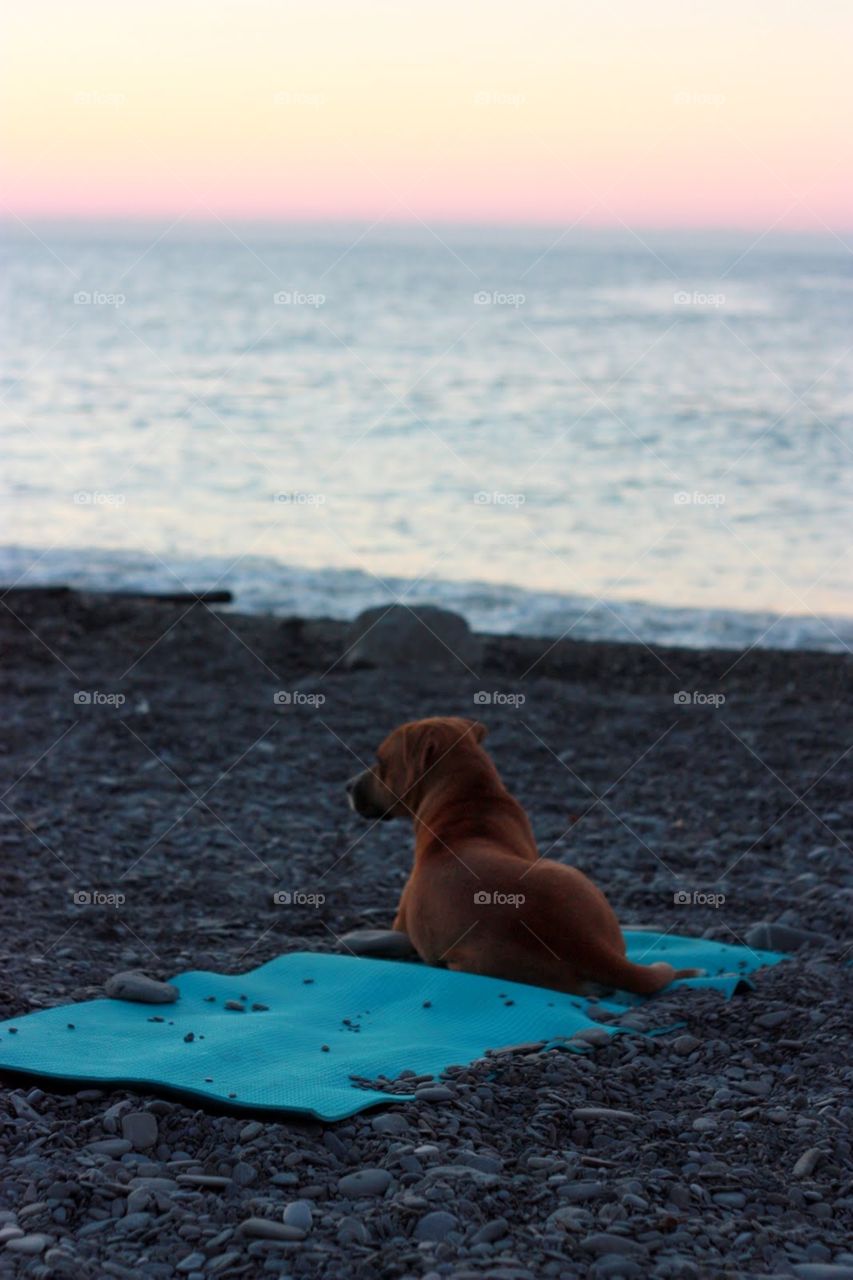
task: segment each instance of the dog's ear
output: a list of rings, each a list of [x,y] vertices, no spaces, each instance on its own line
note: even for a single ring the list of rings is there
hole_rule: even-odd
[[[447,750],[447,746],[440,734],[432,724],[421,730],[418,738],[414,763],[417,776],[421,778],[433,767]]]
[[[466,735],[477,744],[481,743],[487,735],[488,729],[482,722],[472,720],[465,721],[466,727]]]

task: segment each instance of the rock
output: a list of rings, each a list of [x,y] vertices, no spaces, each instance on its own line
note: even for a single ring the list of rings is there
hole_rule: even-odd
[[[172,1192],[178,1189],[178,1183],[175,1179],[154,1175],[149,1176],[138,1176],[130,1180],[129,1187],[136,1189],[143,1189],[151,1191],[159,1191]]]
[[[630,1238],[608,1233],[595,1233],[584,1238],[579,1242],[581,1249],[599,1255],[615,1254],[620,1255],[638,1255],[646,1252],[643,1246]]]
[[[674,1052],[681,1056],[687,1056],[700,1046],[701,1041],[692,1035],[684,1034],[675,1038],[671,1043],[671,1047]]]
[[[795,1178],[806,1178],[811,1176],[823,1156],[823,1152],[818,1148],[810,1148],[799,1157],[793,1168],[792,1175]]]
[[[499,1174],[503,1168],[503,1162],[498,1156],[470,1151],[461,1151],[455,1156],[454,1164],[490,1174]]]
[[[581,1203],[613,1194],[605,1183],[591,1181],[581,1181],[565,1184],[559,1188],[560,1197],[574,1204]]]
[[[853,1264],[803,1263],[792,1266],[793,1273],[802,1280],[853,1280]]]
[[[391,1174],[386,1170],[379,1168],[364,1168],[341,1177],[338,1181],[338,1189],[343,1196],[350,1198],[357,1198],[384,1195],[392,1181]]]
[[[483,1225],[475,1234],[472,1239],[472,1244],[487,1243],[491,1243],[504,1237],[507,1233],[509,1229],[509,1224],[506,1218],[501,1217],[492,1220]]]
[[[439,1165],[430,1168],[423,1177],[423,1184],[428,1186],[437,1181],[446,1181],[454,1183],[467,1181],[475,1185],[486,1188],[496,1186],[500,1180],[497,1175],[464,1165]]]
[[[746,933],[744,940],[750,946],[759,949],[791,952],[805,946],[816,947],[824,946],[831,940],[823,934],[774,922],[761,922],[751,927]]]
[[[785,1010],[779,1010],[777,1011],[770,1011],[760,1015],[754,1019],[755,1024],[765,1029],[772,1029],[777,1027],[789,1020],[789,1013]]]
[[[0,1245],[5,1245],[10,1240],[24,1236],[25,1232],[19,1227],[13,1224],[9,1224],[0,1229]]]
[[[38,1122],[40,1119],[39,1113],[32,1107],[26,1099],[16,1092],[9,1093],[9,1099],[16,1114],[20,1118]]]
[[[288,1241],[302,1241],[305,1237],[305,1231],[290,1225],[260,1218],[250,1218],[241,1223],[240,1230],[244,1235],[258,1239]]]
[[[442,1210],[438,1210],[426,1214],[419,1221],[415,1229],[414,1236],[416,1240],[421,1241],[439,1242],[445,1239],[449,1232],[453,1231],[457,1225],[457,1218],[451,1213]]]
[[[257,1169],[253,1165],[240,1161],[233,1166],[232,1175],[233,1181],[240,1186],[250,1186],[257,1180]]]
[[[111,1156],[120,1156],[132,1150],[131,1142],[124,1138],[111,1138],[94,1140],[86,1144],[85,1150]]]
[[[183,1274],[202,1269],[206,1261],[206,1255],[200,1252],[196,1251],[183,1258],[176,1266],[176,1271]]]
[[[603,1120],[608,1119],[630,1121],[638,1120],[637,1114],[629,1111],[600,1107],[580,1107],[572,1110],[572,1118],[576,1120]]]
[[[590,1027],[574,1033],[572,1039],[581,1041],[596,1047],[600,1047],[609,1043],[612,1034],[601,1027]]]
[[[451,611],[428,604],[407,606],[397,603],[366,609],[351,624],[345,636],[345,651],[341,661],[344,668],[371,667],[432,667],[457,671],[468,668],[477,671],[483,656],[482,642],[471,633],[465,618]]]
[[[148,1212],[140,1212],[127,1213],[123,1218],[118,1219],[115,1224],[115,1229],[125,1234],[129,1234],[147,1228],[150,1224],[152,1220],[152,1214]]]
[[[371,1122],[371,1126],[375,1132],[387,1135],[396,1135],[409,1132],[411,1127],[405,1117],[398,1113],[390,1112],[376,1116]]]
[[[343,1219],[338,1227],[337,1238],[339,1243],[345,1246],[352,1244],[365,1244],[368,1238],[366,1229],[361,1221],[354,1217],[348,1216]]]
[[[613,1253],[599,1256],[591,1266],[589,1274],[597,1280],[642,1280],[646,1280],[647,1272],[644,1268],[640,1267],[634,1259],[623,1255]],[[682,1280],[686,1279],[682,1274]]]
[[[566,1206],[559,1208],[551,1213],[546,1220],[546,1226],[553,1228],[557,1228],[567,1231],[580,1229],[580,1225],[584,1211],[578,1208]]]
[[[451,1101],[456,1096],[453,1090],[443,1085],[427,1085],[416,1089],[415,1094],[416,1101],[436,1102]]]
[[[745,1194],[735,1191],[715,1193],[712,1198],[714,1203],[722,1207],[731,1208],[743,1208],[746,1203],[746,1198]]]
[[[352,931],[338,938],[342,948],[356,955],[374,956],[382,958],[409,958],[416,957],[417,953],[407,934],[396,930],[364,929]]]
[[[194,1174],[179,1174],[177,1179],[178,1185],[196,1187],[201,1189],[218,1190],[223,1190],[232,1185],[232,1179],[226,1176]]]
[[[121,1117],[121,1126],[123,1138],[129,1142],[135,1150],[144,1150],[154,1146],[158,1138],[158,1122],[154,1115],[146,1111],[138,1111],[125,1114]]]
[[[6,1244],[6,1249],[13,1252],[28,1255],[36,1255],[42,1253],[53,1241],[53,1237],[40,1233],[35,1233],[27,1235],[21,1235],[8,1240]]]
[[[207,1269],[208,1273],[214,1275],[230,1267],[243,1257],[240,1252],[236,1250],[230,1250],[210,1258],[207,1264]]]
[[[311,1204],[306,1200],[298,1200],[287,1205],[283,1213],[283,1223],[295,1227],[307,1233],[311,1231],[313,1224],[313,1216]]]
[[[226,1010],[246,1013],[246,1006],[238,1000],[227,1000],[223,1006]]]
[[[171,984],[159,981],[139,970],[131,970],[114,975],[105,983],[105,992],[108,997],[134,1002],[149,1004],[163,1004],[174,1003],[179,997],[179,990]]]

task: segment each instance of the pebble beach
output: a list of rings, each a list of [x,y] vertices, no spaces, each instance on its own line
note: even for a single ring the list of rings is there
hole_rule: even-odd
[[[415,1098],[328,1125],[307,1117],[239,1115],[144,1091],[3,1078],[0,1141],[0,1273],[45,1279],[267,1277],[415,1280],[536,1280],[540,1277],[852,1280],[853,1222],[849,1029],[851,865],[850,659],[848,654],[687,649],[511,636],[480,636],[468,662],[428,670],[347,665],[347,624],[69,590],[9,590],[1,612],[4,717],[0,830],[5,858],[0,1019],[102,996],[111,977],[133,969],[164,981],[188,968],[240,974],[290,950],[337,951],[350,931],[388,928],[411,862],[411,833],[402,822],[368,827],[347,809],[344,784],[400,721],[438,713],[478,717],[503,779],[529,812],[542,853],[579,866],[605,890],[622,923],[791,953],[729,1002],[710,990],[663,994],[676,1031],[644,1037],[644,1010],[631,1014],[637,1035],[592,1036],[588,1054],[502,1046],[435,1079],[401,1077],[383,1086]]]

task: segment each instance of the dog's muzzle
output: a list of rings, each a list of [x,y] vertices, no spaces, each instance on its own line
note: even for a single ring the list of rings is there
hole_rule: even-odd
[[[370,789],[374,781],[373,775],[369,769],[347,780],[346,787],[349,805],[356,813],[367,819],[373,819],[390,820],[391,814],[383,808],[378,806],[370,794]]]

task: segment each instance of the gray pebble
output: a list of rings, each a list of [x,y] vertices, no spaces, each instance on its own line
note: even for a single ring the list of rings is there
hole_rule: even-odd
[[[789,1013],[783,1009],[778,1011],[770,1011],[757,1016],[754,1020],[755,1024],[765,1029],[772,1029],[781,1025],[789,1020]]]
[[[608,1119],[630,1121],[638,1120],[636,1113],[624,1110],[612,1109],[601,1107],[580,1107],[572,1110],[572,1118],[576,1120],[604,1120]]]
[[[811,1176],[823,1156],[823,1152],[818,1148],[810,1148],[799,1157],[793,1168],[792,1175],[795,1178],[806,1178]]]
[[[498,1184],[500,1180],[496,1174],[485,1172],[476,1168],[465,1165],[438,1165],[430,1168],[425,1174],[422,1183],[428,1186],[437,1181],[444,1181],[452,1183],[466,1182],[485,1188],[492,1187]]]
[[[150,1223],[152,1219],[152,1215],[147,1212],[136,1212],[127,1214],[116,1222],[116,1229],[124,1233],[128,1234],[147,1227]]]
[[[35,1233],[27,1235],[21,1235],[8,1240],[6,1244],[6,1250],[27,1255],[34,1255],[42,1253],[53,1241],[53,1237],[40,1233]]]
[[[410,1132],[411,1126],[404,1116],[398,1113],[388,1112],[374,1117],[371,1122],[371,1126],[375,1132],[388,1135]]]
[[[825,945],[830,940],[823,934],[774,922],[762,922],[752,926],[743,936],[747,945],[759,949],[787,952],[794,951],[803,946],[819,947]]]
[[[501,1217],[492,1220],[483,1225],[475,1234],[472,1240],[472,1244],[487,1243],[491,1243],[504,1237],[510,1228],[506,1218]]]
[[[132,1150],[131,1142],[125,1138],[119,1137],[95,1140],[86,1144],[86,1150],[96,1153],[114,1156],[120,1156]]]
[[[589,1181],[572,1182],[559,1187],[560,1197],[574,1204],[596,1199],[608,1194],[609,1188],[604,1183]]]
[[[454,1163],[458,1165],[489,1174],[496,1174],[502,1172],[503,1162],[499,1157],[485,1153],[481,1153],[470,1151],[461,1151],[456,1155]]]
[[[590,1276],[603,1280],[646,1280],[647,1271],[638,1264],[633,1258],[618,1254],[600,1255],[593,1264],[590,1270]]]
[[[207,1264],[207,1270],[209,1274],[216,1274],[230,1267],[239,1260],[242,1256],[240,1252],[236,1250],[230,1250],[210,1258]]]
[[[415,1097],[417,1101],[437,1102],[453,1100],[456,1095],[452,1089],[442,1085],[426,1085],[415,1090]]]
[[[181,1186],[196,1187],[201,1189],[218,1190],[223,1190],[232,1185],[232,1178],[220,1175],[186,1174],[179,1174],[177,1180]]]
[[[636,1255],[645,1252],[644,1246],[629,1238],[609,1233],[595,1233],[584,1238],[580,1242],[580,1247],[586,1251],[599,1255],[613,1254],[624,1255]]]
[[[174,1003],[179,997],[179,990],[171,984],[159,981],[140,971],[133,970],[120,973],[113,976],[105,983],[105,992],[108,997],[134,1002],[150,1004],[165,1004]]]
[[[588,1044],[599,1047],[609,1044],[611,1040],[611,1034],[600,1027],[586,1028],[574,1034],[573,1039],[582,1041]]]
[[[806,1263],[794,1265],[792,1269],[797,1277],[801,1280],[853,1280],[853,1265],[843,1264]]]
[[[158,1139],[158,1125],[156,1117],[148,1111],[137,1111],[124,1114],[121,1118],[121,1126],[123,1138],[129,1142],[135,1150],[144,1150],[154,1146]]]
[[[701,1041],[692,1035],[686,1034],[677,1036],[671,1044],[672,1051],[681,1056],[687,1056],[700,1046]]]
[[[352,1244],[365,1244],[368,1238],[367,1231],[360,1219],[351,1216],[343,1219],[338,1227],[337,1238],[339,1243],[345,1246]]]
[[[298,1200],[287,1205],[283,1213],[283,1222],[307,1233],[311,1231],[313,1223],[312,1205],[306,1200]]]
[[[457,1218],[451,1213],[442,1210],[438,1210],[426,1214],[418,1222],[414,1232],[415,1240],[437,1242],[444,1240],[447,1235],[457,1227]]]
[[[345,1175],[338,1180],[338,1189],[342,1195],[351,1198],[355,1198],[384,1195],[392,1181],[391,1174],[386,1170],[379,1168],[365,1168]]]
[[[351,953],[357,955],[407,959],[418,955],[407,934],[394,930],[381,930],[363,929],[344,934],[338,939],[342,946]]]
[[[176,1271],[183,1274],[195,1271],[203,1267],[206,1261],[206,1255],[197,1251],[188,1255],[176,1264]]]
[[[299,1228],[270,1220],[259,1218],[249,1218],[242,1223],[240,1229],[243,1234],[253,1238],[265,1240],[300,1241],[304,1239],[306,1233]]]

